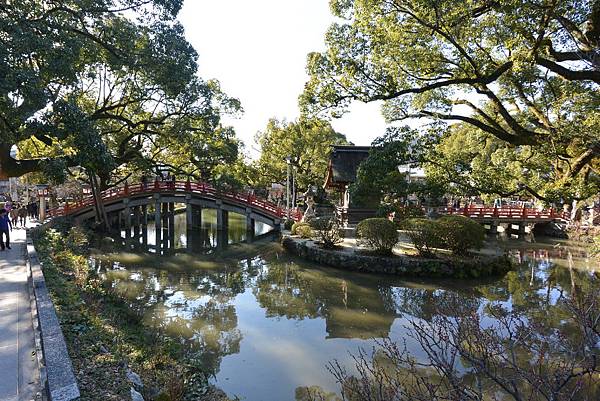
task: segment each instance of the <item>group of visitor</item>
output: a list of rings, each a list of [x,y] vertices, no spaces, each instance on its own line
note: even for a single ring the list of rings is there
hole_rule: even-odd
[[[4,203],[3,208],[0,208],[0,251],[4,251],[6,249],[11,249],[10,244],[10,232],[15,228],[25,228],[27,223],[27,219],[37,219],[38,215],[38,208],[37,203],[33,202],[27,204],[23,203],[19,204],[9,200]]]

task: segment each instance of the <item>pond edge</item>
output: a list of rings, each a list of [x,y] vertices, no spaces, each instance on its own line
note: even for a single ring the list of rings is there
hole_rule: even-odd
[[[402,276],[425,277],[479,278],[503,275],[514,268],[514,264],[507,255],[499,256],[475,256],[468,258],[427,258],[397,255],[393,257],[388,257],[353,253],[336,250],[324,249],[311,240],[292,237],[288,235],[282,235],[281,244],[289,253],[316,263],[346,270],[358,271],[367,273],[390,274]]]

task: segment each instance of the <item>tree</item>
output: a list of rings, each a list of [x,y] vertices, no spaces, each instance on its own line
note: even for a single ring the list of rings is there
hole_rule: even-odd
[[[383,202],[383,208],[392,210],[398,205],[404,206],[408,195],[416,195],[422,200],[429,200],[440,196],[441,191],[440,186],[428,181],[422,182],[411,182],[406,171],[402,171],[398,168],[402,166],[418,167],[424,161],[427,137],[407,127],[394,127],[388,129],[385,135],[374,140],[368,157],[361,163],[357,172],[357,181],[351,186],[352,198],[355,203],[364,206],[378,206]]]
[[[560,204],[565,194],[562,184],[553,180],[553,162],[547,153],[537,151],[536,147],[526,146],[515,148],[493,136],[466,124],[457,124],[449,127],[443,134],[438,143],[431,147],[424,159],[428,179],[445,187],[447,192],[454,192],[461,195],[474,195],[479,194],[491,198],[499,196],[508,197],[526,191],[534,195],[548,204]],[[582,175],[571,180],[569,188],[569,192],[581,198],[588,198],[600,192],[600,180],[590,172],[589,176]]]
[[[124,172],[117,167],[150,160],[163,143],[174,144],[195,132],[210,133],[220,129],[219,112],[239,109],[239,102],[224,96],[215,81],[204,81],[197,77],[197,54],[184,37],[183,27],[175,20],[182,3],[178,0],[89,0],[85,1],[59,0],[48,2],[18,0],[0,6],[0,30],[3,40],[0,60],[3,82],[0,95],[0,177],[17,176],[36,171],[43,171],[60,179],[68,166],[80,166],[100,176],[101,187],[108,186],[113,170],[118,175]],[[15,144],[19,147],[19,160],[12,159],[9,153]]]
[[[345,136],[335,131],[328,122],[317,119],[301,119],[296,122],[279,121],[271,118],[264,132],[258,134],[256,139],[260,146],[261,156],[257,163],[257,168],[263,185],[268,185],[272,183],[286,184],[287,170],[286,158],[290,159],[291,164],[295,171],[296,182],[299,189],[306,189],[310,185],[321,185],[325,179],[331,149],[331,145],[348,144]]]
[[[549,180],[565,200],[588,196],[579,192],[580,187],[598,179],[600,160],[600,56],[600,0],[562,0],[554,2],[523,0],[469,2],[405,0],[331,0],[331,9],[342,21],[331,26],[326,36],[327,52],[309,54],[307,67],[310,77],[300,101],[306,112],[329,110],[334,116],[343,112],[351,101],[384,101],[384,114],[389,121],[417,118],[446,122],[461,122],[500,141],[516,153],[531,151],[543,155],[551,164]],[[525,186],[521,189],[541,198],[545,196]]]

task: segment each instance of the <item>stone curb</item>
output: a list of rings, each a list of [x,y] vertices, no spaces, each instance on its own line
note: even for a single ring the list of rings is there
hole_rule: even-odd
[[[37,312],[37,318],[41,335],[41,343],[46,370],[46,386],[50,401],[69,401],[79,399],[80,393],[64,338],[54,306],[50,298],[38,257],[28,231],[27,238],[27,250],[28,262],[30,267]]]
[[[35,401],[48,401],[47,382],[47,378],[45,362],[43,356],[43,352],[40,327],[39,322],[37,307],[33,283],[31,264],[28,256],[27,245],[32,241],[29,237],[29,230],[27,230],[26,243],[23,250],[24,258],[26,262],[26,266],[28,278],[28,289],[32,321],[36,358],[39,374],[39,383],[41,392],[36,397]]]

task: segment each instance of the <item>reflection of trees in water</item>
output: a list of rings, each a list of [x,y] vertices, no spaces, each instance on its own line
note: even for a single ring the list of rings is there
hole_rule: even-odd
[[[258,277],[253,292],[261,306],[266,309],[267,317],[284,316],[290,319],[315,318],[320,317],[326,319],[328,338],[367,338],[384,336],[388,334],[396,315],[392,308],[388,310],[375,281],[360,282],[352,280],[342,274],[333,276],[316,269],[302,269],[295,263],[271,261]]]
[[[463,308],[473,308],[480,304],[480,300],[470,292],[465,291],[457,292],[449,290],[422,288],[398,287],[390,287],[385,290],[390,293],[389,297],[394,301],[394,306],[399,313],[407,314],[413,317],[429,321],[437,314],[442,313],[451,316],[451,313],[456,313],[456,311],[441,307],[447,303],[449,299],[461,298]]]
[[[343,400],[354,401],[414,400],[419,399],[436,401],[454,399],[479,401],[485,399],[520,400],[600,400],[600,366],[597,362],[600,357],[600,275],[579,271],[569,266],[558,266],[539,261],[530,262],[510,273],[496,283],[478,286],[470,295],[458,291],[428,290],[409,288],[391,288],[398,310],[418,318],[410,321],[408,334],[426,355],[423,361],[415,357],[416,349],[407,349],[389,340],[383,341],[373,354],[363,351],[355,355],[356,370],[332,361],[329,368],[336,382],[340,383]],[[313,386],[296,391],[298,401],[334,400],[331,395]]]
[[[600,365],[596,362],[600,356],[600,281],[593,279],[589,291],[562,295],[555,308],[561,308],[571,330],[570,335],[559,335],[544,325],[540,326],[518,311],[505,309],[498,304],[489,307],[484,314],[473,308],[465,308],[460,299],[450,297],[442,307],[451,312],[452,319],[441,312],[435,315],[432,321],[413,320],[410,324],[408,334],[428,356],[423,363],[414,357],[413,351],[389,340],[380,341],[374,353],[362,351],[355,355],[356,370],[351,370],[335,361],[330,361],[329,370],[340,385],[343,401],[469,400],[473,401],[492,400],[536,401],[541,400],[597,400],[600,396]],[[304,400],[324,400],[317,391],[314,396],[298,398]]]
[[[251,278],[236,266],[232,268],[224,267],[214,270],[195,271],[191,273],[171,272],[166,270],[146,269],[137,269],[133,271],[106,269],[108,262],[97,262],[106,275],[105,284],[108,288],[112,288],[114,293],[129,303],[131,308],[138,311],[144,318],[145,324],[153,327],[178,341],[184,347],[186,359],[193,361],[195,365],[212,374],[218,374],[222,357],[239,352],[242,335],[237,327],[238,321],[236,310],[232,302],[233,298],[245,291],[245,280]]]
[[[564,339],[565,346],[574,346],[580,338],[569,314],[557,297],[561,290],[566,295],[587,292],[590,286],[590,273],[552,265],[542,260],[533,262],[495,281],[486,283],[469,281],[409,282],[390,276],[363,275],[339,270],[315,268],[288,258],[277,259],[273,255],[233,261],[210,261],[210,267],[191,268],[204,262],[202,258],[189,259],[190,269],[181,266],[183,260],[164,258],[159,262],[164,269],[132,268],[128,271],[115,269],[111,261],[96,260],[93,268],[106,276],[106,286],[144,316],[145,322],[179,341],[197,365],[214,374],[218,373],[223,356],[240,352],[242,334],[238,328],[238,315],[233,299],[250,288],[267,317],[284,317],[289,319],[320,318],[326,321],[327,338],[370,338],[387,336],[395,318],[402,313],[427,324],[435,324],[442,319],[455,319],[465,316],[481,315],[488,325],[496,319],[487,305],[491,302],[501,303],[518,313],[533,327],[540,332]],[[307,388],[299,388],[296,394],[299,400],[307,396]],[[468,368],[469,362],[462,359],[461,364]],[[462,380],[475,380],[467,374]],[[323,397],[333,400],[327,392]]]

